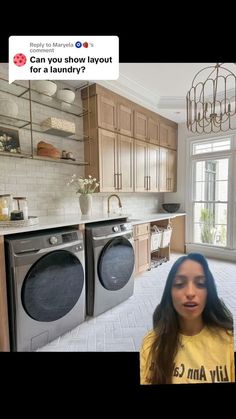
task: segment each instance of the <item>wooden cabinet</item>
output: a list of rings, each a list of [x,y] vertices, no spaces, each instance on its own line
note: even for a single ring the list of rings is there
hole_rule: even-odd
[[[150,259],[151,261],[150,252],[150,224],[148,223],[144,223],[146,224],[142,224],[134,226],[134,239],[135,261],[135,275],[147,270],[150,269]]]
[[[112,192],[117,190],[127,192],[133,192],[133,138],[128,137],[105,130],[99,129],[98,132],[98,138],[99,146],[98,150],[99,170],[98,178],[100,179],[100,192]]]
[[[168,148],[176,150],[177,148],[177,135],[178,135],[177,131],[178,130],[173,127],[162,123],[160,125],[160,145]]]
[[[159,145],[159,123],[157,117],[150,111],[146,110],[146,112],[145,113],[138,110],[134,110],[134,137],[137,139],[149,142],[154,144]]]
[[[99,94],[97,97],[97,102],[98,126],[127,136],[133,136],[133,111],[130,105],[128,100],[123,99],[123,100],[118,99],[114,94],[107,95]]]
[[[84,132],[90,132],[91,141],[85,143],[85,161],[90,162],[85,168],[85,176],[90,174],[98,179],[100,183],[99,191],[104,192],[122,191],[127,192],[174,192],[176,187],[176,143],[177,124],[168,120],[153,112],[94,83],[87,89],[82,90],[82,98],[84,107],[89,109],[89,118],[84,118]],[[163,147],[159,147],[160,139]]]
[[[135,173],[134,188],[136,192],[143,192],[147,191],[152,192],[159,192],[159,147],[145,142],[136,140],[135,143]]]
[[[162,192],[176,192],[177,176],[177,155],[176,151],[161,147],[160,148],[160,178],[159,191]]]

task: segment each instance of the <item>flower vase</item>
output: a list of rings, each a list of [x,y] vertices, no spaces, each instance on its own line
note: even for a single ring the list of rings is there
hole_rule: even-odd
[[[92,203],[92,194],[81,194],[79,197],[80,210],[81,210],[82,215],[91,215]]]

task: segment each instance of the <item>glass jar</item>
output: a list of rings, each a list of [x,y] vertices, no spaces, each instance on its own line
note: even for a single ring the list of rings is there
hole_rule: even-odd
[[[0,221],[6,221],[10,219],[10,214],[12,207],[12,195],[10,194],[3,194],[5,195],[0,195]]]
[[[28,219],[28,207],[27,198],[25,197],[13,197],[13,209],[15,213],[18,211],[23,213],[23,219],[26,220]]]

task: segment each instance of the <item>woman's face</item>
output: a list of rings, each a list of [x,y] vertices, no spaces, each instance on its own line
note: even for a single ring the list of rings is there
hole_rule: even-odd
[[[185,260],[179,268],[174,279],[171,291],[173,305],[178,314],[184,319],[189,320],[194,320],[200,318],[205,306],[207,297],[206,280],[203,268],[198,262],[190,260]]]

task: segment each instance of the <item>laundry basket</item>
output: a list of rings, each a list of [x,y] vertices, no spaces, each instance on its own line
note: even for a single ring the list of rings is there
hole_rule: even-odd
[[[169,224],[169,226],[166,227],[168,228],[162,228],[162,239],[160,244],[160,248],[164,248],[168,246],[169,246],[171,238],[172,232],[172,228]]]
[[[163,235],[162,229],[159,228],[155,225],[152,226],[151,235],[151,251],[157,250],[161,247],[160,246],[162,239],[162,233]]]

